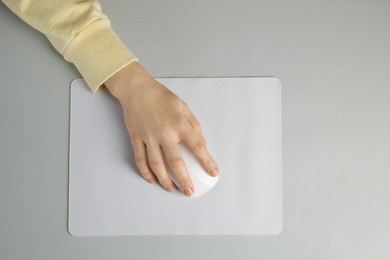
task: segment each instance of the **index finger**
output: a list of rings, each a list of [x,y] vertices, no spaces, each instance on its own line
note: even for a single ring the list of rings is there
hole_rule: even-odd
[[[198,159],[202,165],[209,175],[214,177],[218,175],[219,170],[217,165],[215,161],[211,155],[208,149],[205,141],[197,135],[195,135],[191,129],[187,129],[183,134],[182,139],[185,144],[189,147],[191,151]]]

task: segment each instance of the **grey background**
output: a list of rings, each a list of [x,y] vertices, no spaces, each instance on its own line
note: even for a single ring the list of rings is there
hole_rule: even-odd
[[[284,230],[278,236],[201,236],[76,238],[69,235],[67,229],[68,150],[69,120],[69,88],[71,80],[80,76],[77,71],[56,54],[44,37],[26,25],[0,3],[0,75],[1,79],[0,100],[0,259],[378,259],[389,259],[390,213],[390,101],[390,1],[286,1],[222,0],[113,1],[103,0],[102,4],[116,31],[154,76],[277,76],[283,83],[283,170]]]

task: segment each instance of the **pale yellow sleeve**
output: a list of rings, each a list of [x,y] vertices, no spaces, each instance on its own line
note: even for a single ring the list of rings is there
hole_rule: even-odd
[[[96,92],[103,83],[113,74],[131,62],[138,60],[112,30],[109,19],[102,11],[101,6],[98,1],[62,0],[2,0],[8,7],[22,19],[36,29],[45,34],[57,51],[61,53],[66,60],[74,64],[87,82],[93,92]]]

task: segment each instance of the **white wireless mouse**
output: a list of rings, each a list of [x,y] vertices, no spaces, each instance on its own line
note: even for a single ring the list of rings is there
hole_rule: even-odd
[[[191,197],[198,197],[203,195],[213,188],[217,182],[219,177],[218,176],[212,177],[205,171],[200,163],[196,157],[189,150],[185,145],[179,143],[179,148],[182,154],[184,160],[189,174],[194,186],[195,190]],[[180,190],[180,186],[172,171],[169,169],[169,174],[172,180]]]

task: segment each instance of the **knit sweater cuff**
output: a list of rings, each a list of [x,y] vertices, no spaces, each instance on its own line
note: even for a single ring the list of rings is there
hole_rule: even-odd
[[[82,75],[93,92],[97,92],[106,80],[118,71],[133,61],[138,61],[136,57],[131,52],[123,43],[111,28],[109,21],[104,19],[94,21],[82,29],[72,40],[66,47],[63,52],[63,55],[66,60],[74,64]]]

